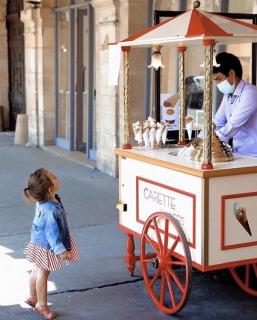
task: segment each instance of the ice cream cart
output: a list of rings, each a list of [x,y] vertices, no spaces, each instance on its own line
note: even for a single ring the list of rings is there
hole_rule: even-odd
[[[127,242],[125,259],[129,272],[133,274],[136,261],[140,260],[142,273],[147,291],[157,308],[166,314],[174,314],[183,308],[190,293],[192,267],[204,272],[228,268],[237,285],[249,294],[257,297],[257,158],[238,155],[226,158],[226,153],[223,149],[224,158],[216,159],[213,141],[211,101],[212,79],[211,80],[213,47],[217,41],[221,43],[234,42],[257,42],[257,26],[202,11],[196,5],[193,9],[130,37],[119,43],[124,55],[124,146],[115,150],[119,160],[119,200],[117,204],[119,211],[119,228],[127,234]],[[149,149],[131,146],[129,135],[129,106],[127,94],[129,78],[129,52],[132,47],[149,47],[156,45],[177,45],[179,55],[180,103],[179,140],[177,146]],[[178,149],[185,144],[184,131],[185,124],[184,95],[184,54],[191,45],[203,45],[205,49],[204,134],[202,149],[202,156],[195,162],[189,157],[177,157]],[[136,257],[134,237],[140,237],[140,255]]]

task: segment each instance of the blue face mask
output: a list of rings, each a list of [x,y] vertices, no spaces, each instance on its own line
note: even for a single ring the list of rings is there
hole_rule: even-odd
[[[235,84],[231,85],[226,78],[225,80],[221,82],[218,84],[217,85],[218,88],[221,93],[228,95],[233,93],[235,89]]]

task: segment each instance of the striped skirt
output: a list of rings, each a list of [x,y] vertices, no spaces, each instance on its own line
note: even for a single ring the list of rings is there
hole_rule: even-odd
[[[55,254],[49,250],[41,247],[37,245],[30,243],[25,247],[24,253],[27,259],[31,262],[35,264],[38,268],[50,271],[54,271],[59,270],[61,269],[63,264],[62,263],[63,261],[60,256]],[[79,260],[80,259],[79,252],[78,248],[74,239],[71,233],[70,234],[71,249],[69,252],[70,257],[69,258],[69,262],[75,262]]]

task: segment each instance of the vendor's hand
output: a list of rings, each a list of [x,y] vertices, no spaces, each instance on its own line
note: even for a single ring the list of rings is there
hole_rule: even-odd
[[[197,137],[195,138],[185,146],[190,147],[192,145],[194,147],[196,147],[202,140],[203,139]]]
[[[67,251],[66,251],[62,253],[61,252],[60,256],[62,260],[66,262],[69,261],[70,255],[71,254]]]

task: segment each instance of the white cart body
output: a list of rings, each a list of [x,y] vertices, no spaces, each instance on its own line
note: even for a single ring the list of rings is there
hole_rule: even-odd
[[[174,216],[180,223],[186,236],[190,248],[193,266],[203,271],[221,269],[257,261],[257,158],[235,155],[235,161],[216,163],[214,169],[207,171],[201,170],[199,163],[175,156],[176,150],[172,149],[145,150],[141,148],[135,148],[131,150],[117,149],[116,153],[119,157],[119,200],[121,204],[119,214],[119,224],[121,229],[126,232],[140,237],[145,220],[154,212],[162,211],[167,212]],[[239,205],[245,208],[252,236],[247,232],[235,217],[234,210],[235,205]]]

